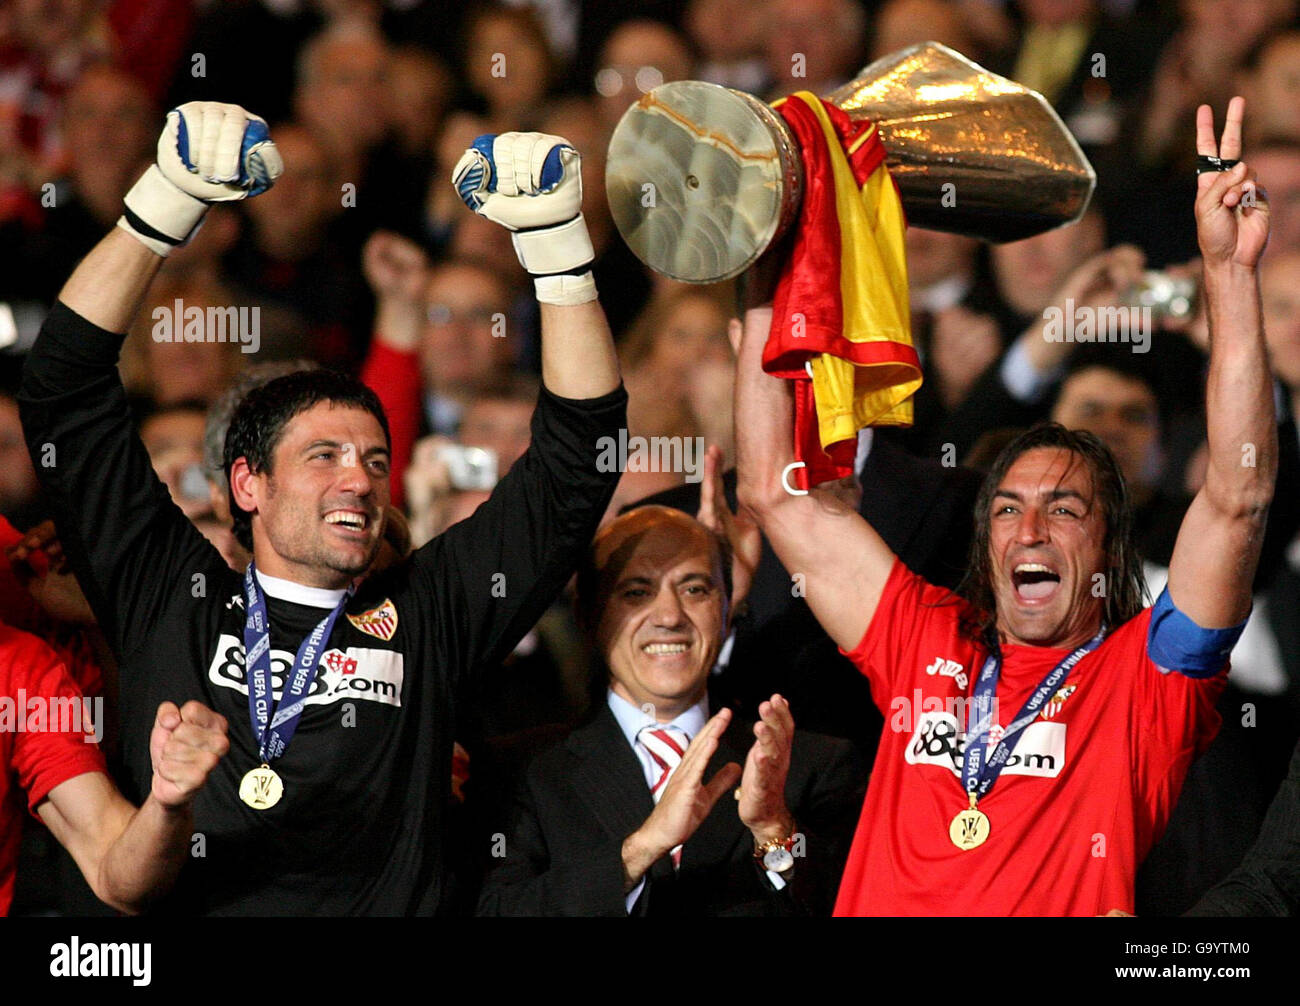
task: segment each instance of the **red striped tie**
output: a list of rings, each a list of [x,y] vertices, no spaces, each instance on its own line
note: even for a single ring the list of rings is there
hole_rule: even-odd
[[[639,732],[638,739],[650,755],[658,771],[658,775],[651,787],[652,797],[657,805],[668,781],[684,755],[689,739],[685,732],[675,727],[646,727]],[[682,846],[678,845],[671,852],[675,869],[680,865]]]

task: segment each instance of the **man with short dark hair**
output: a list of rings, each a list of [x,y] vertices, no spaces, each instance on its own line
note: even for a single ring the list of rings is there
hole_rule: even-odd
[[[523,774],[501,858],[487,878],[479,910],[485,914],[643,916],[828,914],[860,797],[862,773],[848,742],[796,730],[789,702],[777,694],[758,706],[759,723],[743,723],[724,707],[710,715],[707,681],[729,630],[732,596],[731,554],[725,540],[679,510],[649,505],[626,513],[601,529],[578,574],[578,617],[605,669],[590,721],[537,757]],[[705,498],[724,507],[720,479],[709,482]]]
[[[1182,523],[1165,590],[1152,608],[1141,610],[1141,587],[1122,475],[1109,451],[1093,435],[1049,424],[1033,429],[1003,449],[980,493],[969,578],[959,595],[932,586],[903,566],[872,527],[831,488],[793,496],[782,489],[781,476],[790,461],[791,400],[787,388],[762,373],[760,360],[771,310],[751,310],[746,319],[737,381],[738,495],[757,517],[787,569],[803,574],[808,603],[831,638],[866,675],[887,722],[836,909],[836,914],[1093,914],[1132,909],[1135,869],[1166,825],[1191,759],[1211,741],[1219,725],[1214,705],[1226,679],[1226,658],[1250,611],[1250,590],[1276,474],[1277,437],[1256,270],[1268,236],[1268,203],[1239,157],[1244,101],[1233,98],[1220,146],[1207,105],[1198,111],[1197,149],[1205,166],[1195,207],[1213,341],[1207,395],[1210,472]]]
[[[172,505],[133,432],[115,363],[124,333],[167,253],[192,233],[210,202],[255,196],[279,175],[280,162],[262,121],[237,106],[194,102],[170,112],[155,164],[128,194],[124,218],[71,275],[28,361],[21,399],[30,450],[49,444],[58,461],[44,471],[67,553],[121,665],[123,756],[133,788],[147,785],[147,726],[160,693],[199,696],[230,721],[231,751],[195,804],[195,828],[205,836],[205,854],[186,862],[168,910],[212,914],[430,914],[447,905],[448,877],[443,831],[450,790],[453,733],[463,688],[516,643],[567,581],[613,491],[617,474],[597,471],[597,443],[624,425],[625,403],[612,342],[590,274],[576,152],[557,137],[521,133],[479,138],[457,187],[467,206],[516,233],[516,248],[542,302],[543,378],[529,450],[474,515],[392,568],[368,577],[385,529],[390,445],[385,417],[372,392],[351,378],[323,371],[284,376],[249,393],[232,418],[225,451],[231,510],[254,560],[240,577]]]

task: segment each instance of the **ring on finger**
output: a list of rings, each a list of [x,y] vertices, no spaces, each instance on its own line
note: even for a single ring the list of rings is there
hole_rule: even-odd
[[[1239,163],[1239,159],[1223,158],[1212,155],[1202,155],[1197,157],[1197,175],[1209,172],[1220,172],[1229,170]]]

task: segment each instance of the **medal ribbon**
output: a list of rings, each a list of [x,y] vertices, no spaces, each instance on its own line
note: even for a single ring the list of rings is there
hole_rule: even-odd
[[[259,758],[265,765],[282,756],[297,728],[305,705],[305,697],[316,677],[322,648],[331,635],[335,622],[354,594],[356,587],[350,586],[337,606],[318,624],[299,646],[291,673],[282,692],[281,698],[272,715],[271,704],[273,700],[270,649],[269,619],[264,598],[256,579],[254,562],[250,562],[244,574],[246,621],[244,629],[245,658],[250,716],[254,735],[259,744]]]
[[[969,718],[975,717],[974,726],[969,729],[966,741],[962,775],[964,790],[979,799],[992,789],[1020,736],[1080,660],[1099,646],[1107,632],[1104,622],[1098,633],[1089,641],[1068,655],[1053,668],[1030,695],[985,764],[986,739],[991,728],[993,704],[1002,664],[1001,653],[995,649],[986,658],[974,687]]]

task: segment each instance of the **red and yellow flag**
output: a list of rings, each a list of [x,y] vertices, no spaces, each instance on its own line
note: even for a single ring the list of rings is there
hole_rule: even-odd
[[[776,290],[772,329],[763,355],[764,371],[795,382],[795,457],[806,466],[796,472],[796,487],[804,488],[852,474],[858,430],[868,425],[911,425],[913,396],[923,379],[911,336],[904,235],[906,224],[899,195],[884,163],[885,150],[873,123],[853,123],[844,112],[805,91],[774,103],[800,144],[804,169],[804,193],[790,257]]]

